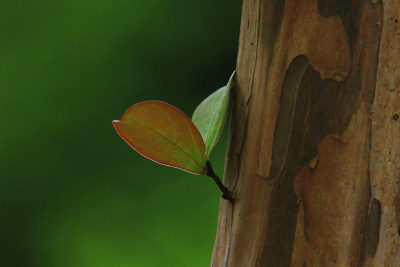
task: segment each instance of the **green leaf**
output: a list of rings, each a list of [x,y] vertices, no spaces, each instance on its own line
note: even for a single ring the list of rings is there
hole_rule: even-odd
[[[181,111],[169,104],[159,101],[147,101],[136,104],[127,110],[120,121],[113,121],[113,124],[120,136],[133,148],[142,155],[160,164],[178,168],[194,174],[206,174],[207,172],[205,146],[200,133],[190,119]]]
[[[233,82],[235,75],[235,71],[231,76],[227,85],[219,89],[212,94],[200,103],[200,104],[196,109],[192,117],[192,120],[199,130],[205,142],[207,156],[208,154],[209,156],[213,148],[218,140],[223,128],[226,118],[228,110],[229,104],[229,98],[230,92]]]

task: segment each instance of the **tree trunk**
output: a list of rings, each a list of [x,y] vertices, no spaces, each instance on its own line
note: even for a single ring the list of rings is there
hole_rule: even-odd
[[[243,5],[235,90],[224,182],[236,195],[235,202],[221,200],[217,233],[211,266],[222,266],[400,266],[400,118],[400,8],[400,0],[336,0],[244,0]]]

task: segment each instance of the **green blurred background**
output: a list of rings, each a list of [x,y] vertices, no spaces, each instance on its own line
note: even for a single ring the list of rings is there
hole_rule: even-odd
[[[200,266],[209,266],[215,236],[220,195],[217,187],[210,178],[192,175],[179,170],[158,165],[140,156],[119,137],[111,124],[112,120],[121,118],[125,110],[135,103],[145,100],[162,100],[177,106],[190,116],[201,100],[226,83],[235,66],[239,33],[241,1],[215,0],[192,1],[182,0],[83,0],[0,0],[0,118],[3,124],[0,131],[0,266],[51,267]],[[211,158],[215,170],[222,177],[227,137],[226,129]]]

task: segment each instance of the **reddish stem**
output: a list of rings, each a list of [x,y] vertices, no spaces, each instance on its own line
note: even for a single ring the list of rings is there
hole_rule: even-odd
[[[234,200],[232,192],[225,186],[223,184],[219,178],[215,173],[212,168],[211,163],[207,160],[206,164],[209,172],[206,174],[214,180],[221,191],[222,193],[222,198],[226,199],[227,200],[232,201]]]

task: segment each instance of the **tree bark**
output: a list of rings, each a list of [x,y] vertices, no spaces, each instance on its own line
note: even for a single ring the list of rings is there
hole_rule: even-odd
[[[224,180],[224,184],[233,191],[236,198],[233,202],[221,200],[218,225],[211,266],[400,266],[400,118],[400,0],[337,0],[244,0],[243,4],[237,67],[237,75]]]

